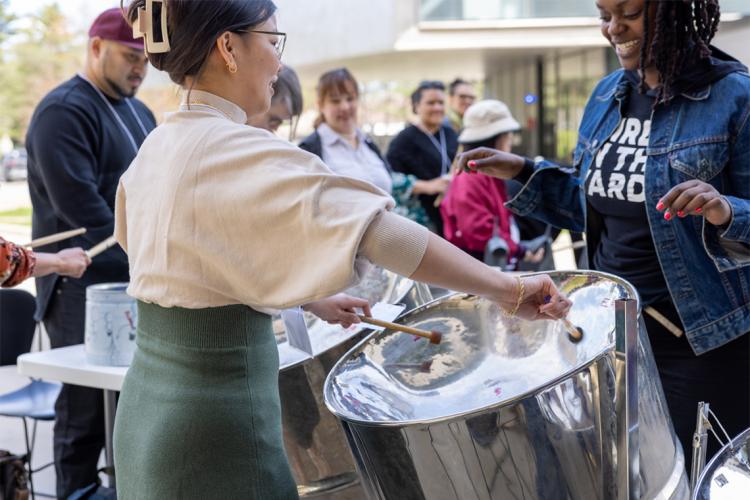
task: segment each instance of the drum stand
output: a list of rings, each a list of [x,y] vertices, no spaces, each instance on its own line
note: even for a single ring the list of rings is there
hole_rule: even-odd
[[[690,479],[690,491],[694,494],[698,484],[698,480],[706,464],[708,431],[710,431],[723,448],[725,444],[717,434],[710,420],[711,415],[727,440],[726,443],[730,443],[731,440],[726,431],[717,417],[710,409],[709,403],[701,402],[698,405],[696,424],[696,429],[694,433],[693,440],[692,461]]]
[[[640,500],[639,426],[638,395],[638,337],[639,333],[638,318],[638,301],[631,299],[615,300],[616,367],[621,380],[617,385],[618,390],[616,409],[618,434],[617,439],[617,468],[616,472],[617,492],[617,500]]]

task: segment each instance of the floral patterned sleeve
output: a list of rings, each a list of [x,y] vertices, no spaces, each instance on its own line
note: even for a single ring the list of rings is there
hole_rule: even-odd
[[[434,226],[416,196],[413,196],[413,188],[417,178],[413,175],[408,175],[398,172],[391,172],[392,184],[392,196],[396,202],[396,206],[394,212],[429,228],[434,231]]]
[[[0,237],[0,286],[5,287],[11,287],[20,283],[32,275],[36,262],[36,258],[33,252],[16,245]]]

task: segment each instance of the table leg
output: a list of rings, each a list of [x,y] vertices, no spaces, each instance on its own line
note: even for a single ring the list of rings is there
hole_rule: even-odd
[[[106,465],[112,471],[114,471],[113,438],[115,414],[116,408],[116,391],[103,390],[104,402],[105,430],[105,451]],[[108,474],[109,487],[115,488],[115,474]]]

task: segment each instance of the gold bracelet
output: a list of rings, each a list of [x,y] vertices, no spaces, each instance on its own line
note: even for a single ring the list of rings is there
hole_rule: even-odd
[[[519,293],[517,301],[513,309],[508,313],[504,308],[500,307],[502,312],[505,317],[514,317],[518,311],[523,300],[525,291],[524,285],[523,281],[520,276],[516,276],[518,283]]]

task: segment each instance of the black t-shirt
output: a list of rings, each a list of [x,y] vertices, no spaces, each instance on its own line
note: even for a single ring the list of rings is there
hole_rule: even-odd
[[[641,94],[633,87],[620,125],[598,152],[585,178],[586,197],[590,207],[602,218],[602,234],[593,259],[595,269],[620,276],[634,285],[639,292],[644,306],[669,298],[668,289],[658,259],[650,231],[645,205],[644,177],[647,160],[646,151],[649,140],[652,109],[655,97],[653,93]]]
[[[458,137],[454,130],[448,126],[442,125],[440,130],[433,136],[434,142],[425,132],[413,125],[409,125],[391,141],[387,153],[387,160],[390,166],[394,171],[412,175],[422,180],[430,180],[449,172],[450,165],[443,169],[442,153],[439,146],[441,138],[441,131],[445,139],[445,143],[448,163],[452,162],[456,154],[458,146]],[[420,195],[419,199],[428,216],[437,228],[438,234],[442,236],[442,221],[439,208],[434,206],[436,195]]]

